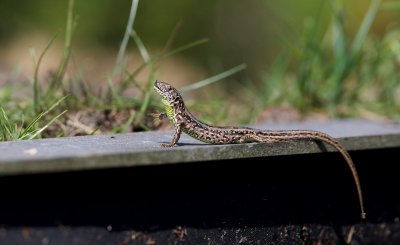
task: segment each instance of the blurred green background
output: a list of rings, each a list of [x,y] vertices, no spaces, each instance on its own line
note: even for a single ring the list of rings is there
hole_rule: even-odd
[[[329,13],[332,7],[331,1],[310,0],[306,1],[286,0],[252,0],[248,1],[228,0],[181,1],[177,0],[153,0],[151,1],[140,1],[135,26],[136,30],[148,48],[155,50],[162,48],[172,31],[178,24],[179,28],[173,45],[178,46],[202,38],[209,38],[209,43],[180,54],[196,66],[200,66],[206,72],[198,75],[197,80],[204,78],[207,74],[211,74],[244,62],[248,65],[248,75],[254,80],[262,80],[262,71],[268,71],[269,66],[284,49],[289,49],[301,39],[302,31],[309,18],[317,18],[326,29],[331,17]],[[56,33],[62,34],[56,41],[62,43],[66,19],[67,1],[36,0],[32,1],[1,0],[0,5],[0,40],[2,52],[18,50],[16,54],[3,55],[0,59],[3,66],[12,67],[14,62],[27,58],[30,46],[40,50]],[[80,17],[73,45],[75,54],[81,50],[99,52],[112,56],[116,54],[124,32],[129,14],[131,1],[126,0],[120,1],[102,0],[104,1],[87,0],[75,2],[75,13]],[[346,32],[354,33],[368,7],[370,0],[352,0],[343,2],[346,18]],[[399,13],[392,11],[379,12],[373,27],[373,34],[381,35],[388,26],[399,18]],[[184,69],[174,71],[185,73]],[[14,44],[23,45],[15,48]],[[196,81],[196,77],[188,77]],[[89,53],[85,58],[90,58]]]
[[[359,117],[376,119],[399,118],[400,111],[400,0],[310,0],[306,1],[290,0],[208,0],[198,1],[164,0],[139,1],[134,29],[151,55],[161,54],[168,42],[169,50],[206,38],[208,42],[181,52],[145,66],[144,72],[135,72],[144,62],[136,43],[131,38],[126,55],[125,75],[117,79],[111,76],[116,58],[127,24],[132,2],[128,0],[118,1],[75,0],[74,13],[78,20],[72,43],[72,51],[66,74],[60,73],[67,50],[64,46],[69,1],[34,0],[27,1],[0,0],[0,86],[0,103],[17,121],[50,108],[61,97],[68,96],[68,115],[81,111],[87,111],[87,119],[93,118],[92,110],[101,111],[93,125],[104,121],[110,111],[114,111],[123,118],[124,126],[118,132],[155,128],[159,126],[146,122],[148,113],[160,108],[151,86],[154,79],[166,80],[179,88],[216,75],[240,64],[247,64],[247,69],[198,91],[195,104],[192,99],[193,92],[185,96],[190,108],[209,123],[224,124],[245,124],[268,120],[300,120],[304,114],[312,118],[349,117]],[[28,84],[33,84],[33,88],[27,85],[31,97],[22,102],[14,102],[21,89],[6,90],[4,84]],[[35,73],[38,58],[52,38],[58,35],[44,56],[36,77]],[[113,122],[107,128],[116,128]]]

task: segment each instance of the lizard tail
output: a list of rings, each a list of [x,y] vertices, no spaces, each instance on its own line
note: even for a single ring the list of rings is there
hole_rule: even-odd
[[[360,206],[361,213],[361,217],[364,221],[366,218],[366,213],[364,208],[364,204],[362,190],[357,171],[354,163],[351,157],[348,152],[343,146],[341,143],[340,143],[335,139],[328,135],[318,132],[318,134],[311,134],[314,136],[309,138],[311,138],[325,142],[337,149],[345,159],[352,173],[355,183],[357,190]]]
[[[365,213],[363,197],[361,186],[356,168],[351,157],[346,149],[334,138],[324,133],[318,131],[306,130],[295,130],[271,131],[267,130],[265,131],[261,131],[261,135],[254,137],[254,140],[260,142],[272,142],[293,140],[310,139],[321,141],[327,143],[332,146],[339,151],[346,161],[350,169],[354,179],[358,195],[360,206],[361,213],[361,217],[363,220],[366,219],[366,213]]]

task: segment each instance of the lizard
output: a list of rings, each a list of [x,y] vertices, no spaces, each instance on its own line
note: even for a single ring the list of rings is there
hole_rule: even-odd
[[[315,140],[324,142],[334,147],[343,157],[346,161],[351,171],[357,190],[362,219],[366,220],[366,214],[364,208],[363,196],[360,182],[356,168],[350,155],[343,145],[339,141],[327,134],[319,131],[309,130],[262,130],[245,127],[232,127],[212,126],[202,122],[192,115],[186,107],[183,98],[176,88],[165,82],[156,79],[154,86],[155,91],[161,96],[161,100],[164,105],[165,113],[153,113],[155,119],[160,120],[167,117],[173,124],[175,128],[175,132],[171,144],[161,144],[162,147],[171,147],[175,146],[179,140],[182,133],[183,132],[196,139],[206,143],[215,144],[235,144],[257,142],[268,142],[266,143],[300,140]]]

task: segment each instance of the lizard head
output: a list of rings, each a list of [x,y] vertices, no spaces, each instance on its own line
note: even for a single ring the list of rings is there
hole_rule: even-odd
[[[162,98],[164,103],[167,103],[171,105],[178,101],[182,101],[181,95],[179,93],[175,88],[168,84],[168,83],[157,80],[156,79],[154,86],[155,91],[160,94]]]

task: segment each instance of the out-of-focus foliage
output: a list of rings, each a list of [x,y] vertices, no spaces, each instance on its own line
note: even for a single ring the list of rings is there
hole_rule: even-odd
[[[176,26],[180,26],[175,39],[178,46],[196,39],[209,38],[210,42],[201,49],[194,49],[184,54],[211,70],[220,70],[220,67],[229,67],[244,62],[248,64],[250,71],[257,70],[270,64],[279,53],[283,49],[298,42],[298,36],[307,18],[318,15],[322,16],[320,25],[327,25],[329,21],[330,1],[311,0],[307,1],[281,0],[254,0],[250,1],[210,0],[199,1],[191,0],[184,1],[178,0],[154,0],[150,1],[140,1],[137,17],[135,23],[135,29],[139,34],[148,47],[162,48],[169,35]],[[131,1],[116,1],[108,0],[102,1],[87,0],[76,1],[75,12],[79,17],[79,24],[74,41],[77,51],[80,44],[85,46],[107,48],[116,51],[125,28],[130,7]],[[63,30],[67,6],[67,1],[38,0],[30,1],[1,0],[0,5],[0,42],[4,44],[15,35],[29,35],[33,32],[44,33],[51,37]],[[348,31],[354,33],[361,19],[369,4],[369,0],[344,1],[346,15],[349,17],[347,24]],[[386,28],[386,24],[400,16],[396,12],[386,13],[378,16],[373,30],[380,33]]]
[[[392,117],[400,115],[399,86],[399,5],[395,0],[331,0],[327,1],[263,0],[240,1],[236,0],[169,0],[140,1],[132,33],[127,32],[130,41],[126,55],[126,63],[114,62],[126,28],[132,1],[90,0],[61,1],[41,0],[27,1],[23,3],[10,0],[1,0],[0,8],[0,85],[8,84],[0,90],[0,100],[4,100],[5,115],[35,115],[47,109],[60,97],[70,95],[67,107],[73,111],[65,121],[57,123],[65,129],[67,124],[86,133],[96,132],[106,120],[105,130],[113,129],[117,132],[153,128],[153,124],[146,122],[146,113],[158,107],[152,99],[152,83],[155,78],[167,78],[179,88],[188,83],[201,80],[242,64],[248,71],[236,74],[214,89],[205,88],[212,104],[217,105],[219,113],[213,113],[213,106],[203,107],[210,109],[211,120],[223,120],[230,117],[232,122],[247,123],[267,108],[286,103],[303,112],[319,110],[336,115],[350,116],[374,113]],[[19,91],[28,83],[33,84],[33,108],[23,96],[8,95]],[[241,112],[228,116],[226,108],[234,108]],[[120,66],[121,76],[114,76],[114,65]],[[76,2],[73,12],[67,7],[70,2]],[[67,19],[67,11],[72,15]],[[22,59],[25,64],[17,64]],[[25,67],[34,67],[31,71]]]
[[[380,115],[395,117],[400,116],[400,78],[399,74],[400,68],[400,27],[395,25],[387,29],[381,36],[370,32],[379,14],[387,13],[384,7],[392,5],[381,5],[379,0],[372,0],[369,8],[354,34],[347,32],[347,24],[351,18],[345,11],[344,6],[337,1],[331,1],[333,5],[330,13],[331,21],[327,28],[323,28],[316,17],[310,20],[299,40],[298,44],[292,50],[281,55],[265,77],[262,89],[257,86],[254,90],[259,98],[264,98],[259,101],[261,109],[273,104],[277,105],[287,103],[304,112],[321,109],[337,116],[355,116],[376,117]]]

